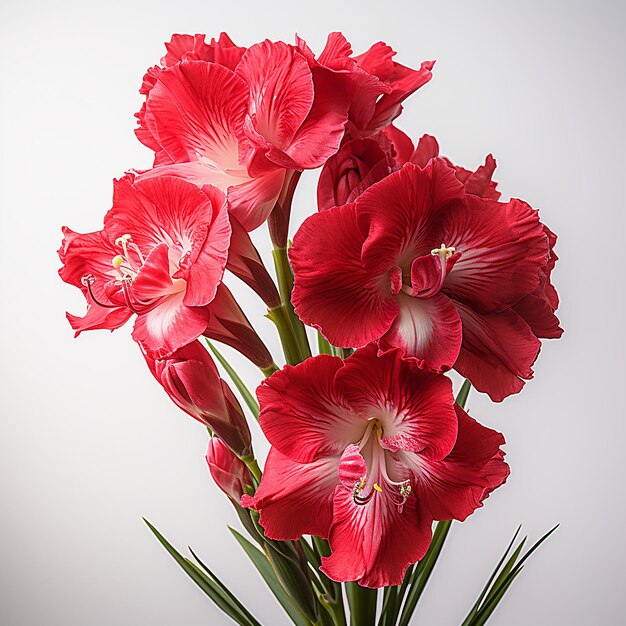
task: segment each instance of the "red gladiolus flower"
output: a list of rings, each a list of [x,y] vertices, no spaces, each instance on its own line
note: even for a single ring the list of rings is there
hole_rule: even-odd
[[[217,368],[207,351],[195,340],[167,357],[155,359],[144,352],[144,356],[151,372],[175,404],[189,415],[212,429],[233,451],[242,456],[250,455],[252,450],[251,435],[244,414],[238,401],[225,381],[220,378]]]
[[[248,231],[255,229],[268,217],[285,185],[289,182],[289,172],[318,167],[337,149],[343,136],[347,115],[348,102],[341,85],[330,72],[320,69],[312,70],[303,55],[294,47],[281,42],[263,42],[243,51],[223,35],[218,42],[206,45],[196,37],[179,36],[169,44],[163,68],[151,68],[146,75],[142,89],[147,101],[137,116],[139,120],[138,139],[155,151],[155,169],[141,174],[145,178],[167,174],[179,176],[200,185],[211,184],[227,193],[231,211]]]
[[[294,367],[288,366],[263,382],[257,392],[261,407],[260,424],[272,445],[261,484],[254,497],[244,496],[242,503],[260,511],[260,522],[269,538],[292,541],[307,533],[329,539],[332,555],[322,561],[322,570],[336,581],[358,580],[362,586],[375,587],[400,584],[408,565],[422,558],[430,543],[433,519],[464,519],[480,506],[489,493],[505,481],[509,471],[500,447],[504,442],[502,435],[475,422],[454,402],[449,378],[420,369],[414,359],[403,359],[401,351],[396,349],[377,355],[377,348],[371,344],[344,360],[322,354]]]
[[[218,486],[229,498],[233,503],[239,506],[241,498],[244,495],[246,486],[251,486],[253,483],[250,473],[247,467],[231,450],[219,437],[211,437],[209,441],[206,457],[207,463],[212,477]]]
[[[80,235],[64,227],[64,239],[59,253],[63,266],[59,272],[63,281],[81,288],[88,304],[87,314],[81,318],[68,314],[68,319],[77,335],[84,330],[103,328],[113,330],[124,324],[133,314],[137,315],[132,336],[145,351],[158,357],[169,354],[194,340],[206,330],[210,316],[210,306],[215,297],[222,278],[227,259],[231,230],[223,194],[209,185],[202,189],[181,179],[166,176],[137,182],[130,175],[114,182],[113,208],[105,216],[103,231]]]
[[[544,326],[560,333],[552,305],[557,303],[548,281],[553,263],[552,242],[536,211],[519,199],[503,203],[469,194],[445,160],[432,158],[423,169],[411,163],[366,190],[355,202],[310,216],[296,234],[290,256],[295,274],[293,301],[298,314],[304,322],[317,327],[332,344],[352,348],[378,339],[382,348],[396,345],[428,367],[441,372],[453,367],[496,402],[519,390],[532,375],[532,367],[541,347],[534,329]],[[541,310],[533,305],[541,299]]]

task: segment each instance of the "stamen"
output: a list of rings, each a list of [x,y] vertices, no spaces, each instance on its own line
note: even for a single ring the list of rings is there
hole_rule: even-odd
[[[115,305],[102,303],[96,297],[92,289],[92,285],[94,284],[96,280],[94,276],[89,273],[81,278],[81,283],[86,287],[93,302],[97,305],[103,308],[109,308],[114,309],[119,307]]]
[[[446,259],[454,254],[456,248],[452,247],[447,247],[443,242],[440,248],[435,249],[431,250],[431,254],[436,256],[438,255]]]
[[[374,483],[373,488],[377,491],[382,493],[383,489],[377,484],[379,483]]]
[[[116,255],[112,260],[112,264],[115,269],[119,269],[124,262],[124,258],[120,255]]]

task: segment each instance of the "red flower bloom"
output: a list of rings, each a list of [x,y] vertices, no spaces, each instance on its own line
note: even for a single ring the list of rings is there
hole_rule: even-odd
[[[453,367],[497,402],[521,389],[524,379],[532,378],[532,367],[541,346],[533,327],[559,328],[552,305],[557,301],[544,298],[554,260],[549,237],[535,210],[520,200],[501,203],[468,193],[452,169],[443,159],[431,159],[423,169],[410,163],[362,193],[355,202],[310,216],[296,234],[290,256],[295,274],[293,301],[301,320],[320,329],[332,344],[352,348],[381,339],[381,347],[398,346],[433,370],[444,371]],[[535,300],[542,300],[542,311],[519,311],[515,308],[532,308]]]
[[[225,381],[220,378],[217,368],[206,350],[195,341],[167,357],[155,359],[144,352],[144,356],[151,372],[175,404],[189,415],[212,429],[233,451],[242,456],[251,455],[252,448],[251,435],[241,406]]]
[[[242,502],[260,511],[260,522],[270,539],[295,540],[305,533],[329,538],[332,554],[323,560],[322,570],[336,581],[359,580],[361,585],[372,587],[400,584],[408,565],[421,559],[429,546],[433,519],[465,519],[508,476],[508,466],[503,462],[502,435],[478,424],[454,403],[450,379],[418,368],[416,361],[402,358],[400,349],[378,354],[374,344],[359,350],[346,360],[322,355],[294,367],[287,366],[262,383],[257,392],[261,406],[260,424],[272,445],[260,487],[253,498],[244,495]]]
[[[253,230],[267,218],[288,179],[288,171],[319,167],[336,151],[343,136],[348,104],[340,84],[333,80],[332,73],[320,69],[312,70],[303,55],[295,47],[279,42],[264,41],[242,52],[223,34],[219,41],[208,46],[196,37],[179,36],[168,45],[168,54],[162,61],[166,67],[149,69],[142,88],[147,100],[137,116],[139,120],[138,138],[155,152],[155,169],[140,175],[146,178],[170,173],[201,185],[211,184],[228,193],[230,209],[247,230]]]
[[[164,177],[135,182],[131,175],[114,182],[113,208],[105,216],[103,231],[80,235],[64,227],[64,239],[59,253],[63,266],[59,272],[64,281],[82,289],[88,304],[87,314],[82,318],[68,314],[68,318],[77,335],[82,331],[100,328],[116,329],[125,323],[133,313],[137,314],[133,336],[146,352],[159,356],[171,353],[194,340],[207,329],[210,315],[209,306],[215,298],[226,264],[231,231],[223,194],[210,186],[201,189],[181,179]]]

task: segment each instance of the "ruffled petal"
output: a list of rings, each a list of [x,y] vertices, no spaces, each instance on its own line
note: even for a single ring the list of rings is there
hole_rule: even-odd
[[[289,254],[295,276],[295,284],[292,297],[296,312],[304,322],[317,328],[334,345],[346,347],[362,346],[380,337],[388,330],[398,311],[398,306],[392,296],[389,275],[383,271],[379,272],[369,271],[361,263],[361,252],[366,236],[361,227],[357,207],[352,204],[312,215],[306,219],[296,234]]]
[[[414,484],[415,496],[436,520],[464,520],[479,507],[490,493],[505,482],[510,472],[508,465],[504,461],[504,454],[500,448],[506,442],[500,433],[479,424],[457,405],[456,409],[459,424],[457,440],[453,450],[445,459],[438,461],[422,461]]]
[[[348,99],[345,89],[332,73],[322,68],[313,68],[312,72],[314,84],[314,98],[310,112],[285,151],[297,165],[299,169],[312,169],[322,166],[330,156],[337,152],[343,136],[348,113]]]
[[[446,246],[453,247],[460,257],[446,278],[443,291],[454,299],[465,303],[482,312],[502,310],[509,307],[536,289],[540,280],[540,273],[547,263],[549,251],[548,241],[538,217],[538,212],[522,201],[512,200],[505,204],[468,195],[466,203],[448,211],[440,217],[440,223],[433,230],[431,242],[444,242]]]
[[[242,133],[243,120],[247,110],[248,92],[246,84],[232,71],[220,65],[198,61],[184,61],[168,69],[159,71],[154,85],[148,94],[145,109],[140,119],[141,129],[149,132],[168,156],[170,163],[182,163],[199,159],[208,161],[221,170],[240,170],[238,134]],[[143,140],[144,135],[138,133],[139,140]]]
[[[470,380],[477,390],[487,393],[493,401],[498,402],[522,389],[525,380],[532,378],[532,366],[540,351],[541,344],[522,317],[510,309],[499,313],[480,314],[466,306],[456,302],[454,302],[463,324],[463,343],[454,369]]]
[[[179,292],[165,299],[153,309],[146,313],[137,316],[132,335],[134,340],[138,342],[146,352],[156,357],[163,357],[190,343],[199,337],[206,329],[209,317],[208,307],[188,307],[183,304],[184,292]]]
[[[197,34],[193,35],[183,34],[176,34],[172,35],[170,42],[165,44],[167,53],[161,60],[161,64],[165,67],[170,67],[183,60],[200,60],[218,64],[234,70],[244,53],[246,49],[235,45],[228,35],[222,31],[217,42],[213,37],[208,45],[205,41],[205,35]]]
[[[340,358],[324,355],[308,359],[297,366],[286,366],[261,383],[257,390],[261,411],[259,420],[265,434],[272,445],[291,458],[302,463],[307,463],[324,456],[334,455],[338,457],[348,445],[360,439],[364,430],[365,418],[353,413],[335,388],[335,375],[344,363]]]
[[[463,334],[461,320],[451,300],[441,293],[429,298],[416,298],[400,292],[396,297],[400,312],[389,330],[381,339],[381,347],[399,347],[405,350],[407,356],[414,357],[424,366],[440,372],[449,370],[453,367],[459,353]]]
[[[242,58],[236,69],[237,74],[246,82],[249,88],[249,103],[255,130],[266,140],[281,151],[288,148],[311,109],[314,97],[313,80],[310,68],[304,57],[293,47],[281,42],[271,42],[267,40],[249,48]],[[248,136],[254,142],[258,141],[256,137]]]
[[[415,497],[409,497],[402,510],[384,493],[377,493],[367,505],[359,505],[354,502],[352,492],[341,486],[335,490],[333,513],[333,522],[330,530],[329,541],[332,552],[330,556],[322,559],[321,571],[336,582],[358,581],[362,586],[376,588],[400,584],[409,565],[421,559],[429,547],[431,538],[431,520],[419,510]]]
[[[327,538],[332,519],[333,495],[335,487],[338,483],[338,457],[320,457],[311,463],[305,464],[294,461],[273,447],[269,453],[261,483],[253,498],[245,495],[242,500],[243,505],[260,511],[259,522],[269,538],[277,540],[298,540],[302,535],[307,534]]]
[[[376,345],[372,344],[358,350],[345,360],[343,366],[336,376],[336,388],[352,409],[368,417],[376,417],[383,426],[382,446],[391,451],[402,449],[418,452],[434,459],[444,458],[450,451],[456,439],[457,421],[453,406],[452,386],[450,379],[419,368],[416,360],[403,358],[403,351],[395,349],[379,353]]]
[[[367,240],[363,246],[362,259],[367,268],[385,267],[410,261],[417,255],[415,251],[422,247],[436,217],[447,210],[452,211],[464,201],[465,195],[463,187],[456,177],[453,170],[441,159],[433,159],[422,169],[410,163],[369,188],[356,201],[360,222],[368,231]]]
[[[75,332],[75,337],[79,336],[81,332],[88,330],[105,329],[113,331],[125,324],[132,315],[131,311],[125,307],[111,308],[105,308],[90,302],[85,315],[82,318],[66,312],[66,317],[72,328]]]

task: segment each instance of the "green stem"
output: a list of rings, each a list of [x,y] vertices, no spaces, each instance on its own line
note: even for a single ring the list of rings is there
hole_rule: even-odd
[[[279,370],[279,367],[274,363],[272,363],[269,367],[265,368],[260,368],[264,376],[267,377],[271,376],[273,373]]]
[[[286,305],[283,303],[278,307],[268,310],[267,316],[275,325],[278,331],[286,361],[289,365],[294,365],[302,361],[300,347]]]
[[[348,582],[345,585],[348,602],[350,609],[350,626],[374,626],[376,614],[377,596],[377,590],[363,587],[354,582]]]
[[[304,325],[294,311],[291,301],[291,294],[293,287],[293,273],[290,265],[286,248],[274,248],[272,252],[274,264],[278,281],[278,284],[281,301],[285,306],[289,315],[300,352],[300,362],[311,356],[310,348]]]
[[[257,461],[253,456],[245,456],[239,458],[245,463],[252,475],[257,484],[256,483],[255,488],[260,482],[262,477],[262,473]]]

